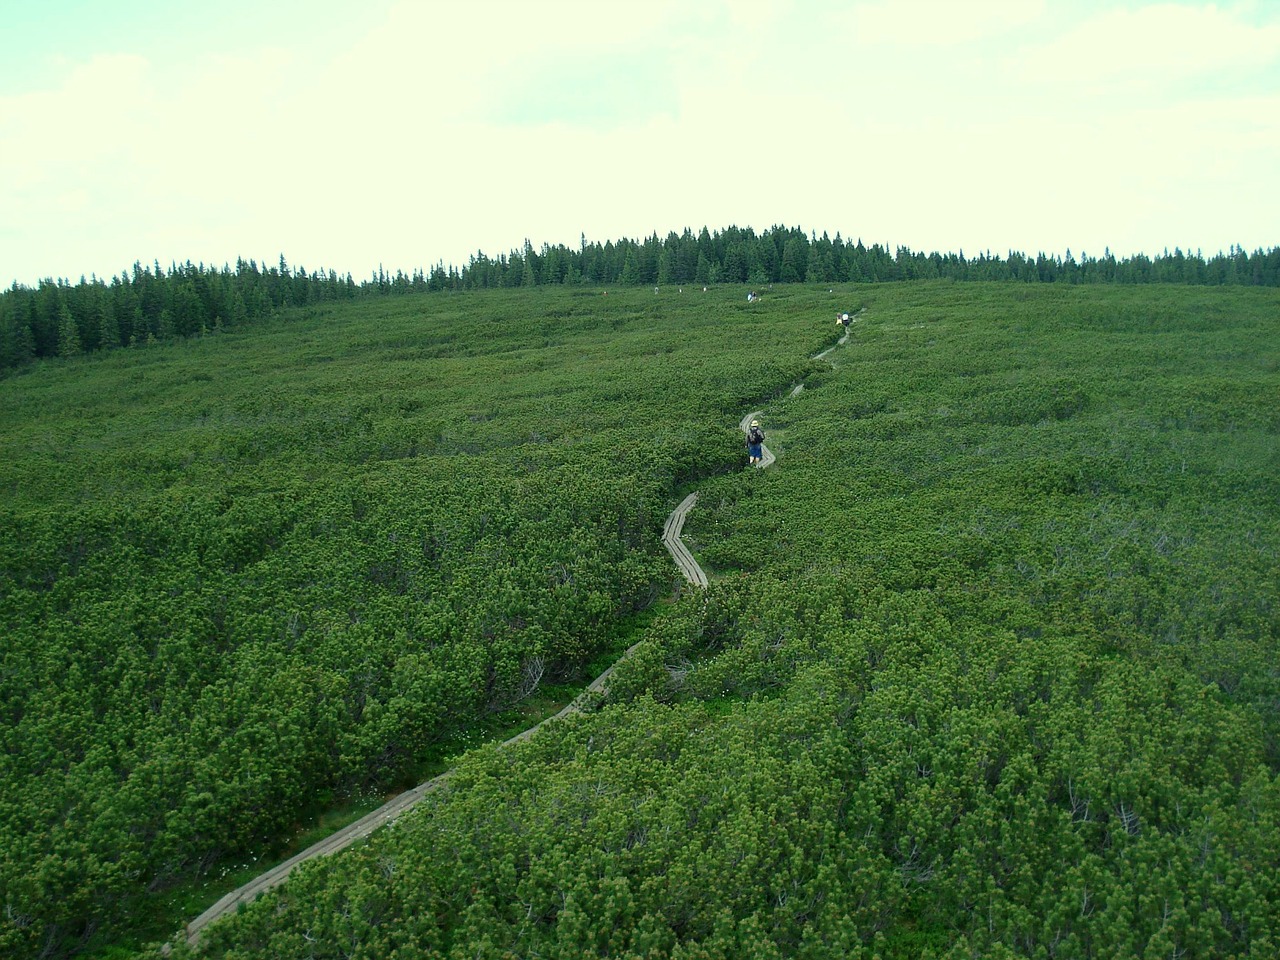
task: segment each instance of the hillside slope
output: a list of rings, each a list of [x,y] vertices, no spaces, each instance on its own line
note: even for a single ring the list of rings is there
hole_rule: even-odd
[[[228,865],[270,855],[330,801],[375,799],[418,780],[423,765],[465,748],[489,717],[552,684],[568,697],[591,661],[616,644],[619,622],[667,592],[675,577],[656,539],[679,484],[739,464],[739,437],[714,417],[784,390],[828,334],[812,330],[802,310],[751,310],[725,293],[657,299],[651,292],[539,291],[413,298],[300,310],[253,330],[42,365],[0,384],[0,623],[6,637],[0,681],[0,902],[0,953],[54,956],[124,939],[168,889],[215,881]]]
[[[1264,291],[1082,289],[932,284],[867,289],[868,321],[799,394],[778,393],[765,409],[776,466],[704,478],[684,531],[711,584],[656,617],[641,648],[614,673],[605,706],[506,752],[478,750],[411,816],[321,868],[304,868],[285,886],[205,933],[205,956],[866,956],[1272,956],[1280,944],[1280,588],[1276,576],[1280,528],[1277,297]],[[826,290],[805,293],[814,319],[828,316]],[[773,318],[781,327],[800,293]]]

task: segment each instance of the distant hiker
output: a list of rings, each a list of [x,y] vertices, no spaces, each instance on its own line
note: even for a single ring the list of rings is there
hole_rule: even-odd
[[[754,302],[758,298],[756,293],[753,291],[748,293],[747,298],[748,303]]]
[[[758,420],[752,420],[746,436],[750,464],[754,465],[760,463],[762,459],[762,447],[765,437]]]
[[[841,315],[841,321],[846,331],[847,331],[851,321],[850,313],[846,312]]]

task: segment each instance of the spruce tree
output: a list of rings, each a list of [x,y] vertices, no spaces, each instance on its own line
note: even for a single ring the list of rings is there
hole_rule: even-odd
[[[120,331],[113,304],[109,298],[104,298],[100,304],[98,343],[99,348],[110,350],[118,348],[121,343]]]
[[[627,249],[619,277],[619,282],[623,284],[630,285],[637,283],[639,274],[637,257],[633,246]]]
[[[668,285],[674,282],[674,266],[675,254],[664,247],[659,254],[657,277],[657,283],[660,285]]]
[[[82,354],[81,341],[76,323],[69,306],[64,302],[60,308],[59,317],[59,332],[58,355],[64,357],[73,357]]]
[[[234,328],[242,328],[248,319],[248,308],[244,297],[238,288],[232,293],[229,312],[229,323]]]
[[[724,281],[741,283],[747,281],[748,271],[748,260],[746,251],[743,244],[735,243],[727,250],[724,261],[722,274]]]
[[[35,357],[34,344],[29,325],[23,317],[19,316],[15,305],[16,297],[10,292],[0,297],[0,370],[23,366]]]
[[[711,263],[704,253],[699,252],[697,259],[694,277],[696,282],[700,284],[705,284],[712,282],[711,273]]]

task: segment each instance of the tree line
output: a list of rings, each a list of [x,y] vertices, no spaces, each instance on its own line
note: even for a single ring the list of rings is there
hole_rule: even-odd
[[[42,280],[34,289],[16,283],[0,295],[0,371],[17,368],[39,358],[64,357],[239,327],[288,307],[368,296],[556,285],[615,285],[822,283],[886,282],[925,279],[1038,283],[1247,285],[1280,287],[1280,246],[1250,253],[1237,246],[1208,258],[1176,248],[1172,253],[1117,258],[1108,248],[1101,257],[1038,254],[1034,257],[1011,250],[1008,255],[920,252],[898,248],[809,234],[797,227],[775,226],[760,233],[735,226],[713,233],[704,226],[696,235],[691,229],[648,238],[588,243],[582,235],[578,249],[544,243],[539,251],[526,239],[523,248],[493,257],[478,251],[461,268],[439,262],[429,271],[387,273],[382,267],[358,284],[349,273],[290,267],[282,254],[277,267],[239,258],[234,269],[191,264],[146,267],[139,263],[112,279]]]

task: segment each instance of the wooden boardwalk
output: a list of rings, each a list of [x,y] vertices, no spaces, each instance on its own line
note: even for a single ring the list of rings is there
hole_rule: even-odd
[[[453,772],[447,771],[398,795],[374,811],[286,860],[224,896],[186,926],[187,942],[193,946],[198,944],[201,931],[209,924],[283,882],[294,868],[307,860],[337,852],[393,821],[450,778]],[[500,746],[506,747],[527,739],[543,726],[572,713],[579,712],[595,695],[604,691],[609,677],[619,664],[632,654],[639,644],[629,647],[618,660],[593,680],[575,699],[556,714],[504,741]]]
[[[687,515],[696,502],[697,496],[696,492],[688,495],[676,508],[669,517],[663,530],[662,541],[685,579],[694,586],[705,588],[708,583],[706,575],[681,538],[683,525]],[[762,456],[760,462],[754,465],[757,469],[764,469],[775,463],[776,458],[767,445],[761,444]],[[814,355],[813,360],[823,359],[837,347],[846,344],[849,338],[849,331],[847,328],[836,344]],[[762,416],[762,411],[756,410],[744,415],[739,425],[745,436],[752,421]],[[802,382],[792,389],[790,396],[795,397],[804,389]],[[852,318],[854,322],[865,312],[865,308]]]
[[[697,493],[690,493],[676,508],[669,517],[663,530],[662,541],[682,574],[689,583],[699,587],[706,588],[708,582],[704,572],[681,539],[682,528],[686,516],[697,500]]]

